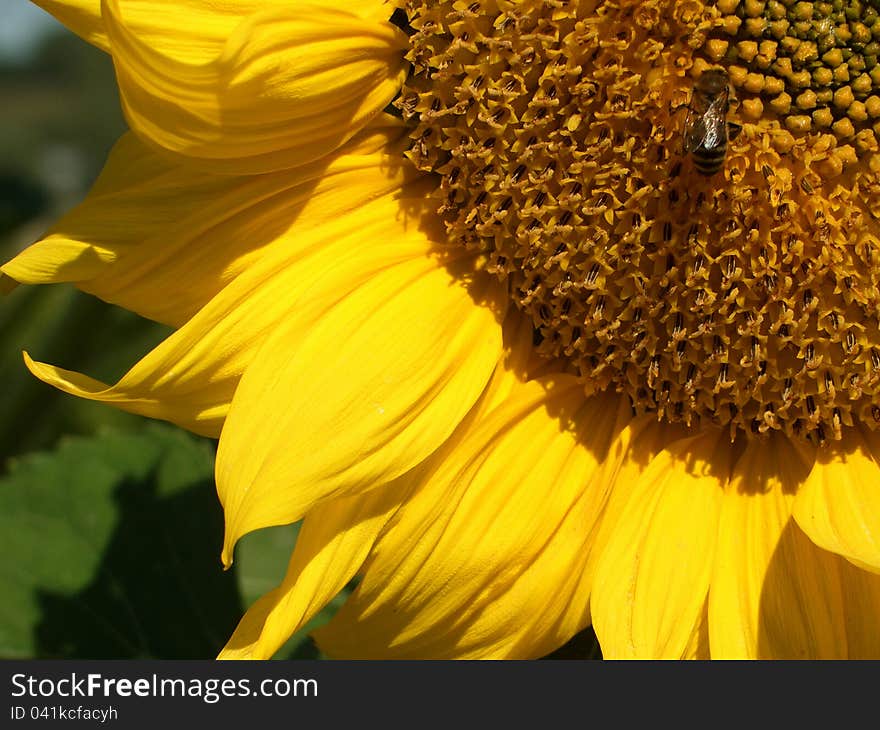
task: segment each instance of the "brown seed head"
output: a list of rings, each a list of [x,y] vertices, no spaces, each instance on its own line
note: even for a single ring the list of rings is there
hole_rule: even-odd
[[[414,127],[410,157],[418,167],[438,175],[437,200],[451,243],[483,253],[487,269],[507,281],[512,300],[533,318],[545,356],[567,360],[590,388],[613,388],[629,394],[635,409],[672,421],[717,423],[751,435],[773,429],[818,440],[837,437],[855,419],[874,426],[880,392],[880,159],[876,137],[880,129],[880,20],[875,9],[861,2],[780,2],[776,0],[633,0],[569,2],[565,0],[411,1],[406,7],[413,31],[409,55],[414,69],[398,104]],[[744,129],[729,146],[723,172],[705,179],[681,151],[684,116],[697,78],[717,64],[726,69],[738,98],[729,117]]]

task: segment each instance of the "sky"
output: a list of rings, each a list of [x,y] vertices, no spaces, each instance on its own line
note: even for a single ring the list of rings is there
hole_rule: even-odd
[[[26,58],[37,40],[58,25],[53,18],[28,0],[0,0],[0,58],[7,60],[13,59],[17,60]]]

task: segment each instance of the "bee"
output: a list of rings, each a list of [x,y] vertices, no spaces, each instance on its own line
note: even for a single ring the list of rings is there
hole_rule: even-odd
[[[728,73],[721,69],[708,69],[702,73],[694,86],[685,124],[684,139],[684,151],[691,154],[698,172],[706,176],[714,175],[721,169],[726,155],[728,140],[734,140],[741,130],[741,126],[727,121],[727,117],[730,105],[730,85]]]

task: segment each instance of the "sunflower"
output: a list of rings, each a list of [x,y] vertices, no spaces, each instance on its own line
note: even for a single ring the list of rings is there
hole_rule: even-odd
[[[215,473],[227,524],[222,560],[230,565],[236,540],[252,530],[303,520],[283,582],[248,609],[221,657],[267,658],[355,578],[358,588],[315,638],[328,655],[355,658],[530,658],[546,655],[592,624],[607,658],[880,658],[880,70],[880,14],[870,2],[769,0],[431,0],[338,2],[273,0],[38,0],[72,30],[112,55],[128,126],[90,195],[46,236],[2,267],[4,276],[18,283],[72,282],[85,291],[177,329],[114,385],[24,357],[34,375],[59,389],[220,438]],[[717,130],[721,171],[704,175],[684,142],[694,124]],[[711,122],[695,104],[695,83],[711,68],[727,81],[729,101]]]

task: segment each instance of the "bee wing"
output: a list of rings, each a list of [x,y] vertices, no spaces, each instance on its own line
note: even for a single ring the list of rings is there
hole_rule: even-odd
[[[726,105],[721,103],[716,99],[709,107],[703,117],[704,129],[704,133],[702,141],[702,145],[705,149],[710,150],[722,147],[726,144],[727,138]]]
[[[685,154],[690,153],[697,149],[700,145],[705,135],[705,125],[703,121],[703,114],[697,111],[692,104],[688,109],[683,138],[683,151]]]

